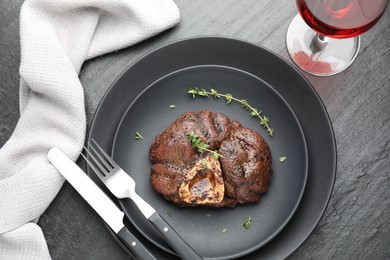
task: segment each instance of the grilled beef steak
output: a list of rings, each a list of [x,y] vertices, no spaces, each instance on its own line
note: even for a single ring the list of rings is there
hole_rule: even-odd
[[[268,145],[260,135],[254,131],[243,127],[239,122],[231,120],[220,113],[215,113],[205,110],[185,113],[155,138],[151,146],[149,156],[153,165],[151,170],[150,181],[153,188],[168,200],[180,206],[194,206],[201,205],[218,207],[227,206],[234,207],[237,203],[244,204],[259,201],[262,193],[266,191],[271,175],[271,157]],[[205,143],[209,145],[209,150],[217,150],[221,158],[215,159],[210,152],[199,152],[191,146],[187,134],[193,131]]]

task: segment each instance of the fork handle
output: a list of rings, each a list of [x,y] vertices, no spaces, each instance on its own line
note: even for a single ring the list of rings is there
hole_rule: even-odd
[[[199,260],[203,259],[177,232],[176,232],[156,211],[154,214],[150,216],[149,220],[165,239],[168,243],[174,250],[177,253],[185,260]]]
[[[123,227],[117,234],[121,241],[125,244],[128,249],[132,251],[136,255],[138,259],[145,260],[157,260],[151,253],[148,249],[144,247],[144,246],[133,234],[128,231],[126,227]]]

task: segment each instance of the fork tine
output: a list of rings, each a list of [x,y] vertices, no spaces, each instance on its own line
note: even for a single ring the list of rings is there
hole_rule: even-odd
[[[95,165],[90,161],[83,155],[83,157],[91,167],[97,173],[104,176],[105,177],[109,173],[108,171],[98,160],[86,147],[84,147],[85,151],[89,154],[95,164]],[[94,166],[96,165],[100,170],[99,170]]]
[[[96,174],[100,176],[101,174],[103,178],[104,176],[105,175],[101,173],[100,170],[98,170],[92,162],[88,159],[87,158],[82,152],[81,155],[87,163],[94,171]],[[85,146],[84,149],[86,149]]]
[[[96,141],[92,138],[92,141],[104,156],[111,164],[112,166],[117,167],[117,165],[113,159],[100,147]]]
[[[101,156],[101,152],[100,154],[89,142],[88,144],[91,149],[100,160],[100,162],[102,162],[108,171],[109,171],[114,168],[114,166],[109,164],[106,159]],[[90,150],[89,152],[90,156],[92,154]]]

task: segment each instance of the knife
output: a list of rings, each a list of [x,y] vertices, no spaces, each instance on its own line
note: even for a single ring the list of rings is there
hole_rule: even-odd
[[[145,248],[139,240],[127,229],[123,223],[124,214],[96,184],[69,158],[58,148],[54,147],[48,153],[48,159],[53,165],[78,192],[112,229],[126,246],[133,252],[134,252],[139,259],[154,260],[156,259],[147,248]]]

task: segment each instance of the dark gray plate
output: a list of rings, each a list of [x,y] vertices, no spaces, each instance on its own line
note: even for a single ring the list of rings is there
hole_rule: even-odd
[[[143,57],[131,66],[115,81],[102,100],[97,110],[90,130],[89,139],[94,138],[109,152],[112,148],[115,134],[119,124],[128,107],[141,92],[157,80],[176,71],[195,66],[214,65],[220,65],[241,70],[251,74],[265,82],[277,91],[294,111],[298,118],[305,135],[309,159],[309,168],[306,186],[301,202],[291,219],[278,235],[259,249],[241,258],[244,259],[281,259],[286,257],[299,247],[310,234],[319,221],[327,205],[333,186],[336,167],[336,151],[334,135],[327,113],[319,97],[307,81],[291,66],[280,57],[269,51],[252,44],[238,40],[216,37],[205,37],[185,40],[173,43],[158,49]],[[132,230],[154,253],[160,259],[174,259],[175,257],[156,247],[142,236],[131,224],[127,223],[128,228]],[[168,107],[171,101],[167,102],[163,110],[167,114],[178,113],[182,104],[176,103],[178,110],[169,111]],[[259,105],[271,119],[271,123],[278,119],[267,108]],[[199,102],[209,102],[205,100],[193,100],[186,98],[182,99],[199,105]],[[247,117],[246,113],[236,106],[233,113],[243,113]],[[226,234],[222,238],[234,237],[234,231]],[[222,91],[229,85],[223,86],[209,86],[217,88]],[[275,136],[273,140],[277,140],[279,130],[275,127]],[[101,186],[96,177],[89,171],[91,177]],[[166,218],[174,225],[174,213],[171,218]],[[129,143],[133,138],[133,133],[128,133]],[[236,210],[246,210],[246,206],[239,206]],[[214,101],[213,106],[218,105],[225,106],[222,102],[218,103]],[[160,117],[159,120],[166,122],[166,126],[170,121]],[[148,137],[146,129],[136,129],[144,131],[144,135]],[[279,155],[274,155],[275,164]],[[230,209],[221,209],[228,214]],[[233,245],[242,241],[232,241]],[[141,121],[143,114],[138,114]],[[226,114],[236,119],[235,115]],[[264,200],[256,205],[263,205]],[[242,220],[235,220],[239,225]],[[240,86],[229,86],[236,89]],[[259,133],[265,133],[259,128]],[[167,203],[162,198],[161,203]],[[192,211],[197,209],[186,209]]]
[[[160,214],[164,215],[173,228],[205,259],[230,259],[245,255],[259,248],[272,239],[287,223],[295,211],[303,194],[307,176],[307,151],[304,136],[298,121],[292,110],[279,94],[263,81],[252,75],[237,69],[215,66],[196,66],[174,72],[156,81],[136,98],[123,117],[114,140],[113,153],[114,160],[135,179],[137,193],[155,208]],[[234,208],[213,208],[207,207],[181,208],[167,201],[151,187],[149,180],[151,165],[149,158],[149,149],[154,138],[183,113],[203,109],[222,113],[230,118],[239,121],[245,126],[262,134],[269,145],[273,159],[273,176],[267,191],[259,203],[255,203]],[[253,117],[237,103],[226,105],[224,100],[215,100],[211,98],[191,98],[187,91],[189,86],[196,86],[200,88],[215,88],[221,93],[230,93],[235,97],[243,99],[269,117],[275,132],[273,137],[268,136],[259,124],[259,120]],[[122,200],[121,205],[130,220],[141,233],[159,247],[171,252],[170,248],[138,210],[130,200]],[[248,229],[243,228],[243,222],[249,215],[252,219],[252,227]],[[136,131],[142,131],[144,140],[136,140],[134,136]],[[289,158],[284,162],[279,162],[280,155]],[[176,104],[176,109],[170,109],[169,104]],[[226,232],[221,231],[226,228]]]

